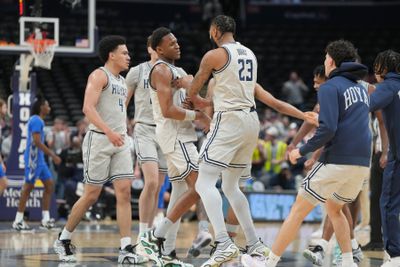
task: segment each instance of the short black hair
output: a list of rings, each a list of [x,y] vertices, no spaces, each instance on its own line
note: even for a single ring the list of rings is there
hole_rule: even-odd
[[[147,47],[151,47],[152,37],[152,35],[149,35],[147,38],[146,48]]]
[[[171,30],[168,28],[164,27],[160,27],[156,29],[155,29],[152,34],[151,37],[151,48],[156,51],[156,47],[161,43],[163,37],[171,33]]]
[[[324,65],[319,65],[316,67],[315,68],[313,72],[313,75],[317,77],[325,78],[326,77],[325,74],[325,69]]]
[[[218,15],[211,21],[211,25],[213,25],[223,34],[227,32],[229,32],[235,35],[236,31],[236,25],[235,21],[232,17],[224,15]]]
[[[47,100],[42,96],[37,96],[37,97],[31,107],[31,115],[39,115],[40,113],[41,108],[45,103]]]
[[[389,72],[395,72],[399,73],[400,71],[400,55],[399,53],[392,50],[386,50],[384,51],[379,53],[376,58],[374,62],[374,70],[375,74],[380,75],[384,75]]]
[[[327,46],[325,52],[334,60],[336,67],[338,67],[344,62],[355,62],[357,58],[358,54],[356,49],[353,44],[349,41],[345,40],[339,40],[331,42]]]
[[[98,45],[98,52],[100,60],[104,63],[108,61],[109,53],[115,50],[120,45],[126,45],[126,40],[123,36],[115,35],[109,35],[101,39]]]

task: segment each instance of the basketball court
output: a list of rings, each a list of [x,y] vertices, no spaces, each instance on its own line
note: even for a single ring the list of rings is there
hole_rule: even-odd
[[[54,252],[52,247],[54,241],[57,237],[58,231],[49,232],[38,229],[38,224],[33,223],[29,224],[36,229],[35,233],[18,233],[11,229],[11,223],[0,223],[0,262],[2,267],[20,266],[33,267],[39,266],[56,267],[64,267],[85,266],[89,267],[106,266],[117,266],[119,239],[117,227],[115,222],[110,221],[101,223],[87,223],[82,222],[73,236],[72,241],[77,248],[78,263],[63,263],[58,261],[58,257]],[[302,252],[307,246],[310,234],[317,228],[317,224],[304,224],[296,240],[287,250],[278,266],[295,267],[309,267],[314,266],[303,258]],[[197,233],[197,223],[182,223],[178,234],[177,243],[177,255],[183,260],[196,266],[200,266],[208,258],[211,247],[206,249],[199,257],[194,259],[186,258],[186,253]],[[263,241],[270,245],[273,241],[282,223],[256,223],[257,233]],[[382,265],[383,252],[364,252],[365,257],[359,267],[372,267]],[[240,234],[235,242],[240,246],[244,246],[244,236]],[[327,255],[324,266],[332,266],[332,255]],[[224,264],[225,267],[232,266],[243,266],[237,261]],[[135,241],[138,228],[137,222],[134,222],[133,235]],[[365,235],[360,235],[360,242],[365,243]],[[149,264],[146,266],[153,266]]]

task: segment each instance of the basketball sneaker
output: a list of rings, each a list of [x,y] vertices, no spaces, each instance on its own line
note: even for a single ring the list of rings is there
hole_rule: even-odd
[[[163,264],[161,260],[161,252],[165,238],[157,238],[154,234],[154,230],[150,230],[146,232],[140,237],[140,242],[143,248],[147,258],[151,260],[157,266],[163,266]]]
[[[64,240],[59,240],[61,233],[60,233],[58,238],[54,241],[53,247],[55,251],[58,255],[60,260],[64,262],[76,262],[76,257],[75,255],[76,247],[72,244],[70,239]]]
[[[359,263],[363,260],[364,256],[360,246],[359,244],[358,248],[354,249],[352,249],[353,259],[354,263]],[[341,266],[342,262],[342,256],[341,251],[334,259],[335,261],[333,263],[334,265]],[[340,247],[339,250],[340,252]]]
[[[147,258],[142,256],[135,253],[135,247],[131,245],[129,245],[124,248],[125,249],[120,249],[119,252],[118,263],[121,264],[141,264],[145,263],[149,261]]]
[[[270,253],[270,249],[260,240],[258,240],[254,245],[250,246],[246,246],[246,254],[250,255],[251,256],[267,257],[269,254]]]
[[[136,253],[136,254],[140,255],[144,257],[148,257],[142,244],[141,243],[141,239],[140,239],[142,235],[138,235],[137,239],[137,243],[135,247]]]
[[[162,260],[163,266],[172,267],[194,267],[193,265],[189,263],[185,263],[178,259],[176,255],[176,251],[174,250],[168,255],[162,255],[161,260]]]
[[[308,248],[303,251],[303,256],[313,264],[318,266],[322,266],[324,261],[325,253],[323,249],[320,245],[318,245],[316,246],[311,248],[311,247]]]
[[[188,252],[188,256],[194,257],[198,257],[200,254],[202,249],[208,245],[209,245],[212,240],[212,235],[207,231],[200,231],[197,236],[195,240],[193,242],[191,247]]]
[[[239,248],[233,243],[232,243],[231,239],[226,240],[228,241],[222,242],[215,241],[215,246],[213,246],[213,248],[210,253],[211,255],[210,259],[205,262],[200,266],[202,267],[217,267],[221,266],[222,263],[229,261],[238,257],[239,253]]]
[[[262,257],[257,257],[259,256],[253,257],[247,254],[243,254],[245,255],[242,255],[240,260],[243,266],[246,267],[265,267],[266,265],[266,258]]]
[[[43,229],[50,230],[54,230],[58,228],[59,229],[55,224],[55,220],[52,218],[50,219],[46,221],[47,220],[42,220],[41,223],[40,228]]]
[[[32,231],[32,228],[30,227],[29,226],[24,220],[22,220],[18,222],[16,221],[14,221],[12,225],[12,228],[23,233],[24,232],[28,232]]]
[[[359,263],[363,260],[364,256],[362,250],[361,251],[361,247],[359,244],[358,248],[352,250],[353,255],[353,259],[355,263]]]

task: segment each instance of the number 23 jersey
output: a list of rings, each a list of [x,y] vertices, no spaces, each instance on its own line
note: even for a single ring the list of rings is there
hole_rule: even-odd
[[[225,49],[228,55],[228,61],[222,68],[213,72],[216,83],[213,95],[214,111],[223,111],[244,109],[248,108],[255,107],[254,90],[257,80],[257,60],[253,52],[248,48],[237,42],[233,43],[228,43],[221,46],[221,48]]]

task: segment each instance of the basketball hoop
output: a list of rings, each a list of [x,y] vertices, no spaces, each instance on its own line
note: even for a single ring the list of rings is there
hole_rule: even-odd
[[[40,67],[46,69],[51,69],[51,63],[54,56],[55,48],[56,44],[55,40],[51,39],[38,39],[30,38],[27,40],[28,46],[29,44],[30,51],[34,58],[34,66]]]

